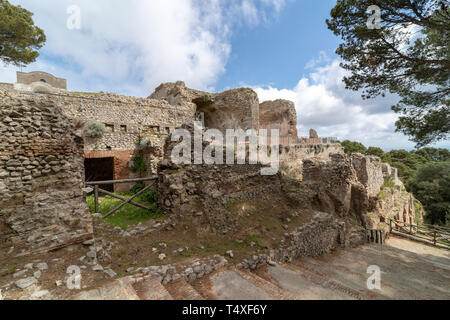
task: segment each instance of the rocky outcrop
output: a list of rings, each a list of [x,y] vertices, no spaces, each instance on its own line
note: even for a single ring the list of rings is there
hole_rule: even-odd
[[[219,93],[209,93],[187,88],[182,80],[175,83],[162,83],[148,99],[165,100],[171,105],[175,105],[184,106],[189,105],[196,109],[197,117],[202,113],[204,124],[207,128],[217,129],[223,132],[227,129],[259,129],[259,102],[257,94],[252,90],[248,88],[244,88],[234,89]]]
[[[259,115],[260,129],[267,129],[270,133],[270,129],[276,129],[280,130],[279,136],[284,138],[289,137],[290,139],[289,143],[297,143],[298,139],[297,124],[297,116],[295,106],[293,102],[285,100],[277,100],[273,101],[267,101],[260,104]]]

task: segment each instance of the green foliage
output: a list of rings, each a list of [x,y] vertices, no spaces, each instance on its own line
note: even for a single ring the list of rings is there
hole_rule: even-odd
[[[142,182],[140,182],[136,184],[131,188],[132,189],[128,192],[132,195],[135,195],[136,194],[145,188],[145,184]]]
[[[133,171],[134,172],[138,172],[141,174],[147,171],[148,167],[144,160],[144,158],[143,154],[137,154],[133,159],[133,163],[131,168]]]
[[[43,30],[34,25],[31,12],[19,6],[12,5],[6,0],[0,0],[0,60],[7,64],[12,64],[18,66],[30,64],[36,60],[39,55],[37,51],[45,44],[46,38]]]
[[[160,219],[165,213],[157,206],[156,199],[148,195],[155,191],[150,190],[133,200],[152,209],[149,211],[127,204],[118,211],[105,219],[106,222],[114,226],[118,226],[125,229],[129,226],[135,225],[141,222],[144,222],[151,219]],[[108,196],[100,198],[99,207],[100,214],[105,214],[120,205],[124,201]],[[91,195],[86,198],[90,212],[94,213],[94,196]],[[121,195],[129,199],[132,195],[131,192],[126,192],[121,194]]]
[[[151,203],[155,203],[157,200],[157,194],[155,190],[149,189],[139,196],[138,199],[140,199],[143,201]],[[143,190],[146,186],[144,183],[140,182],[133,186],[129,192],[128,192],[123,193],[130,196],[132,196],[138,193]]]
[[[106,127],[103,123],[95,121],[91,121],[86,125],[85,130],[85,135],[92,138],[102,138],[104,134],[106,131]]]
[[[425,217],[428,223],[450,226],[450,161],[445,162],[432,162],[419,169],[412,179],[410,185],[412,191],[416,197],[424,206],[425,210],[427,213]]]
[[[344,140],[346,141],[341,142],[342,147],[343,145],[344,151],[347,155],[350,155],[354,153],[360,153],[365,154],[367,150],[365,146],[362,144],[358,142],[353,142],[348,140]]]
[[[371,99],[389,92],[398,95],[401,99],[399,103],[391,108],[401,115],[396,124],[397,130],[409,136],[420,147],[449,137],[450,127],[450,9],[448,1],[440,0],[389,1],[383,0],[338,0],[331,12],[331,19],[327,19],[328,28],[343,40],[336,51],[344,61],[341,66],[351,74],[343,79],[347,89],[361,91],[364,99]],[[381,10],[381,29],[368,29],[367,24],[370,15],[367,11],[370,5],[377,5]]]

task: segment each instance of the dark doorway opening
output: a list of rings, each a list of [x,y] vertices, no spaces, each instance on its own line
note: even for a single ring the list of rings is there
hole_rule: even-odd
[[[107,158],[97,158],[85,159],[85,176],[86,182],[101,181],[110,180],[114,180],[114,157],[109,157]],[[108,185],[99,185],[100,188],[114,193],[114,187],[113,183]]]

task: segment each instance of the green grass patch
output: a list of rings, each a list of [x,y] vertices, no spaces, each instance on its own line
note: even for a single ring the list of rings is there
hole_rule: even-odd
[[[155,191],[150,190],[133,200],[134,201],[152,209],[148,211],[129,204],[127,204],[115,213],[103,220],[113,226],[117,226],[123,229],[152,219],[159,219],[165,214],[157,205]],[[123,201],[114,198],[110,196],[106,196],[99,199],[99,213],[104,215],[120,205]],[[91,195],[86,198],[91,214],[95,212],[94,195]],[[132,192],[126,192],[119,195],[128,198],[132,198]]]

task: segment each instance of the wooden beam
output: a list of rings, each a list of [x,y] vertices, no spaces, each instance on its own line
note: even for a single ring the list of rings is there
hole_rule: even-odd
[[[123,197],[110,192],[99,188],[99,192],[107,195],[112,197],[123,201],[127,201],[129,199],[124,197]],[[130,204],[143,209],[146,210],[150,211],[152,208],[147,207],[141,204],[137,203],[133,201],[130,201],[129,204]]]
[[[103,218],[105,218],[111,215],[119,210],[124,206],[129,203],[137,197],[139,196],[152,187],[152,185],[148,185],[150,186],[147,186],[139,192],[134,195],[130,198],[128,199],[123,203],[119,205],[119,206],[112,210],[102,217]]]
[[[94,209],[95,213],[98,213],[99,211],[99,204],[98,200],[99,196],[99,187],[100,186],[96,185],[94,187],[94,203],[95,207]]]
[[[118,180],[98,181],[89,181],[84,184],[86,185],[100,185],[115,184],[122,183],[141,182],[155,180],[159,179],[158,178],[157,176],[154,176],[145,178],[127,179]]]

